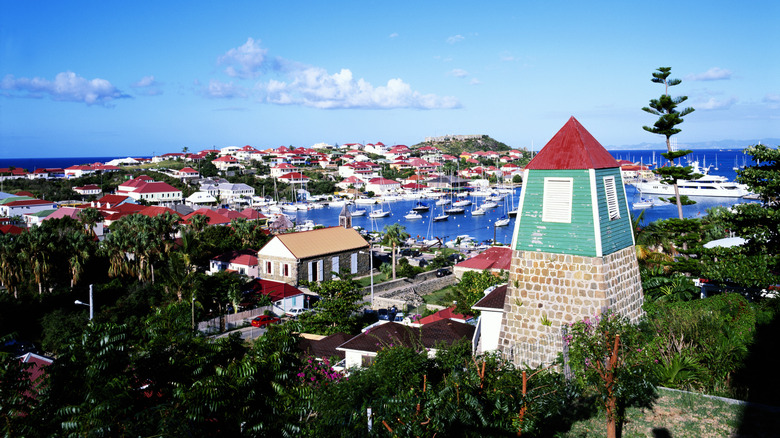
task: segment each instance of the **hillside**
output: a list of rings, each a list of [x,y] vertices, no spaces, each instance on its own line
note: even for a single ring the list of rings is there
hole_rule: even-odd
[[[433,140],[419,143],[412,147],[415,148],[426,146],[433,146],[441,149],[444,153],[456,156],[463,152],[488,151],[507,151],[513,148],[486,135],[480,136],[453,136],[439,137]],[[468,138],[462,139],[457,137],[477,137],[475,138]]]

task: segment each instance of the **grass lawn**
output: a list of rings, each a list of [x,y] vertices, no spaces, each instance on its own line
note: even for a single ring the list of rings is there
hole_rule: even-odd
[[[452,297],[447,295],[454,295],[454,286],[449,286],[444,288],[426,295],[422,297],[426,304],[429,304],[445,306],[450,306],[452,303]]]
[[[765,437],[777,436],[780,429],[780,408],[768,408],[761,406],[732,404],[726,401],[698,395],[660,389],[658,398],[652,409],[630,408],[627,413],[627,418],[623,426],[622,438],[653,437]],[[589,419],[574,423],[569,431],[558,436],[563,438],[586,437],[606,437],[606,424],[603,415],[599,414]]]
[[[374,275],[374,285],[384,282],[389,280],[388,276],[381,272]],[[368,276],[355,280],[364,287],[367,287],[371,285],[371,276]]]

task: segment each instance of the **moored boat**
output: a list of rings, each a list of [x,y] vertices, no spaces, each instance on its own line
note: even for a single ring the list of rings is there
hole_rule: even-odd
[[[417,211],[413,210],[410,210],[404,217],[405,219],[410,220],[415,220],[420,219],[423,217]]]

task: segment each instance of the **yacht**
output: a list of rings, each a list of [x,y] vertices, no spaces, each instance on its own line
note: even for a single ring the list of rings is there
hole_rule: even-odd
[[[365,216],[367,212],[367,210],[362,208],[358,209],[356,209],[350,212],[352,217],[359,216]]]
[[[416,212],[425,212],[429,211],[430,207],[426,204],[421,202],[416,203],[418,204],[412,209]]]
[[[433,216],[433,221],[436,222],[443,221],[447,221],[449,217],[450,216],[445,213],[434,217]]]
[[[415,220],[423,218],[421,217],[423,216],[416,211],[414,210],[410,210],[404,217],[405,219],[410,220]]]
[[[465,213],[465,209],[461,207],[451,207],[446,209],[443,211],[447,214],[463,214]]]
[[[466,207],[471,205],[472,203],[470,200],[466,199],[462,200],[460,200],[453,203],[451,204],[455,207]]]
[[[699,179],[691,180],[678,180],[677,183],[680,195],[704,197],[720,197],[741,198],[751,193],[747,186],[728,180],[726,177],[717,175],[709,175],[706,168],[700,169],[697,162],[691,163],[694,173],[704,174]],[[643,181],[635,184],[637,191],[644,195],[653,195],[674,196],[674,186],[660,181]]]
[[[632,203],[633,209],[640,209],[649,208],[653,207],[654,203],[655,202],[651,199],[644,198],[640,198],[640,200]]]
[[[471,215],[474,216],[486,215],[486,211],[481,207],[476,207],[471,211]]]

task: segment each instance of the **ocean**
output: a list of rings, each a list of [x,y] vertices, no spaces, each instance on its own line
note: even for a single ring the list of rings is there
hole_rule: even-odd
[[[120,157],[60,157],[56,158],[50,157],[20,158],[0,158],[0,168],[7,168],[12,167],[25,169],[29,172],[42,168],[60,168],[64,169],[74,165],[79,165],[99,163],[104,163],[119,158],[126,158],[126,156]]]
[[[404,225],[411,236],[425,238],[437,237],[447,240],[455,239],[459,235],[469,235],[480,241],[484,241],[495,238],[497,242],[510,243],[514,226],[514,217],[508,226],[495,228],[492,224],[506,214],[504,204],[488,211],[486,215],[472,217],[468,211],[463,215],[451,215],[449,221],[431,223],[430,218],[431,212],[423,213],[423,219],[412,221],[407,220],[403,217],[418,201],[404,200],[388,203],[393,215],[387,218],[371,220],[368,216],[353,218],[353,225],[362,227],[368,230],[382,230],[385,226],[396,222]],[[740,150],[711,149],[713,150],[696,150],[688,157],[692,160],[698,160],[701,165],[712,166],[709,173],[724,176],[731,180],[736,178],[734,167],[753,165],[749,157]],[[123,157],[94,157],[0,159],[0,168],[12,166],[32,171],[37,168],[65,168],[71,165],[104,162]],[[707,209],[716,206],[730,206],[738,203],[751,201],[729,198],[695,198],[696,204],[683,207],[684,216],[691,218],[705,215]],[[298,223],[311,219],[317,224],[328,226],[338,225],[338,215],[340,208],[327,208],[296,212]],[[655,156],[655,160],[660,166],[666,160],[659,155],[664,150],[620,150],[610,151],[614,158],[650,164]],[[656,220],[677,217],[676,204],[665,204],[652,207],[644,210],[643,223],[648,223]],[[636,199],[635,189],[630,185],[626,185],[626,194],[630,203]],[[513,197],[507,197],[505,204],[512,203],[515,207],[519,200],[519,188]],[[434,200],[428,202],[434,211]],[[641,210],[634,210],[633,214],[638,215]]]

